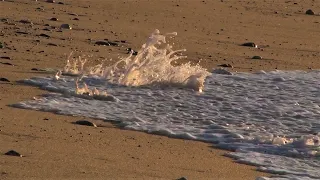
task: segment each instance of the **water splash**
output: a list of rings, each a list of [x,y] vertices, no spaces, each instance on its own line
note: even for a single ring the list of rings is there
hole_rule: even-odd
[[[146,43],[142,45],[136,56],[133,56],[133,50],[128,57],[122,58],[114,64],[110,66],[104,66],[101,64],[91,67],[86,70],[84,69],[84,65],[88,60],[80,57],[76,58],[71,58],[71,54],[69,57],[66,65],[63,71],[66,74],[80,74],[97,75],[101,77],[106,78],[109,82],[121,85],[130,86],[159,85],[182,86],[201,92],[204,87],[204,83],[205,79],[210,73],[198,64],[193,67],[189,62],[178,66],[171,65],[175,60],[186,58],[186,56],[178,55],[178,53],[186,51],[185,49],[173,50],[172,46],[166,42],[166,37],[172,37],[177,35],[177,32],[169,33],[164,35],[160,34],[160,31],[156,29],[148,39]]]

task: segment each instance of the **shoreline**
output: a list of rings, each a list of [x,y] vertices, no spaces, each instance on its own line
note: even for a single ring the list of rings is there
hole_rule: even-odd
[[[93,59],[116,58],[120,55],[127,56],[126,48],[138,49],[157,24],[162,33],[177,31],[178,35],[174,40],[176,49],[187,47],[187,60],[196,63],[201,59],[200,64],[209,70],[220,64],[230,64],[234,67],[231,71],[253,72],[262,69],[266,71],[275,70],[301,70],[320,69],[320,61],[315,61],[320,55],[320,43],[313,40],[320,25],[315,17],[295,13],[308,6],[320,11],[316,3],[312,7],[312,2],[297,6],[280,3],[276,6],[268,1],[264,3],[256,2],[243,7],[242,3],[189,1],[184,3],[174,2],[166,3],[156,2],[152,4],[144,2],[136,3],[132,1],[109,1],[95,0],[88,5],[88,1],[82,0],[76,3],[70,0],[63,4],[40,2],[26,2],[22,0],[17,2],[0,2],[5,7],[1,17],[8,20],[0,22],[3,26],[1,42],[5,42],[5,48],[1,49],[1,57],[10,57],[0,59],[0,78],[7,78],[10,82],[0,82],[0,133],[1,155],[12,149],[26,156],[21,158],[0,155],[0,179],[22,179],[26,177],[31,179],[60,178],[102,179],[106,178],[177,179],[183,177],[194,179],[251,179],[261,176],[272,176],[266,173],[255,171],[256,167],[237,163],[232,159],[223,155],[229,151],[213,148],[209,143],[171,138],[118,128],[108,122],[81,117],[64,116],[46,112],[13,108],[7,105],[24,101],[48,92],[35,87],[21,84],[16,81],[36,76],[45,76],[50,74],[31,70],[33,68],[61,68],[65,63],[66,57],[73,49],[82,54],[94,54]],[[119,47],[94,45],[96,41],[105,39],[127,41]],[[101,127],[96,128],[71,124],[80,119],[92,120]],[[254,48],[240,46],[240,43],[253,41],[259,45],[271,45],[262,50]],[[73,24],[73,29],[59,31],[59,26],[64,23]],[[287,11],[276,15],[273,13],[288,5]],[[262,56],[263,60],[253,60],[249,58],[256,55]],[[131,7],[145,8],[144,13],[138,14],[139,10]],[[265,19],[264,25],[254,18]],[[51,17],[57,17],[59,21],[50,21]],[[255,33],[262,34],[264,38],[259,39]],[[268,21],[279,22],[281,26],[270,23]],[[33,23],[22,23],[21,20],[29,20]],[[41,37],[40,34],[45,34],[51,37]],[[221,18],[214,18],[218,13]],[[209,19],[214,24],[207,24]],[[302,25],[306,29],[298,29]],[[268,31],[274,28],[278,31]],[[157,8],[162,7],[163,12]]]

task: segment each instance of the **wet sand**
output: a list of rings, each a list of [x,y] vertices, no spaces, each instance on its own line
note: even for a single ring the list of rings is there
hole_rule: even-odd
[[[205,1],[130,1],[78,0],[60,1],[64,4],[35,1],[20,0],[18,1],[0,1],[1,30],[0,41],[5,47],[0,49],[0,78],[7,78],[10,82],[0,81],[0,154],[0,179],[47,179],[51,178],[96,179],[126,179],[130,178],[147,179],[176,179],[184,176],[190,179],[253,179],[259,176],[271,176],[257,171],[255,167],[235,163],[232,159],[223,156],[226,151],[213,148],[211,144],[169,138],[132,131],[122,130],[111,123],[89,119],[101,127],[96,128],[72,124],[72,122],[85,118],[57,115],[50,113],[12,108],[8,105],[33,98],[47,92],[34,87],[26,86],[15,81],[36,76],[49,76],[53,75],[41,71],[31,70],[33,68],[62,68],[65,64],[67,56],[72,50],[78,55],[93,55],[90,59],[93,65],[104,59],[115,59],[119,56],[127,56],[127,48],[138,50],[152,31],[157,28],[163,33],[176,31],[179,35],[173,40],[175,49],[186,48],[187,61],[200,64],[210,70],[222,64],[230,64],[234,68],[227,68],[232,71],[285,70],[301,70],[320,69],[320,41],[319,37],[320,21],[320,1],[293,1],[275,3],[269,0],[263,2],[241,1],[221,1],[217,2]],[[126,41],[117,46],[98,46],[94,42],[105,39],[112,41]],[[12,148],[25,156],[21,158],[3,155]],[[264,48],[243,47],[239,45],[246,42],[253,42]],[[68,23],[72,26],[71,30],[59,30],[60,25]],[[305,15],[307,9],[315,11],[316,15]],[[252,56],[261,56],[263,60],[252,60]],[[49,20],[56,17],[57,21]],[[50,36],[45,38],[42,34]]]

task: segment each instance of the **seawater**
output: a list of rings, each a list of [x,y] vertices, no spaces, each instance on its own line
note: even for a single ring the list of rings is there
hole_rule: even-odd
[[[320,179],[320,70],[314,70],[309,72],[299,71],[280,71],[249,73],[230,73],[224,70],[216,70],[211,73],[200,67],[187,64],[180,66],[172,66],[171,62],[184,56],[174,55],[180,51],[173,51],[170,45],[158,47],[166,43],[165,35],[161,35],[159,31],[155,31],[149,38],[135,57],[131,56],[119,60],[115,65],[109,66],[100,65],[84,69],[85,60],[69,58],[66,66],[62,71],[51,77],[39,77],[23,80],[24,83],[42,88],[52,92],[40,98],[14,104],[15,107],[53,112],[60,114],[84,116],[109,121],[116,121],[122,128],[179,138],[209,142],[220,148],[232,150],[227,156],[235,158],[238,162],[258,166],[259,170],[276,174],[272,179]],[[67,74],[80,75],[75,77]],[[169,36],[176,35],[170,32]],[[261,177],[260,179],[270,179]]]

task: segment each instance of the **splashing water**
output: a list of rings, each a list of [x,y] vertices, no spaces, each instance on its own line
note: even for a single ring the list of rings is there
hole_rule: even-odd
[[[192,66],[189,62],[180,66],[173,66],[172,62],[179,59],[185,58],[187,57],[176,54],[187,50],[184,49],[178,50],[173,50],[171,45],[166,43],[166,36],[170,37],[178,35],[175,32],[164,35],[160,34],[160,31],[156,29],[150,36],[145,44],[143,44],[137,55],[133,57],[133,50],[128,57],[122,58],[117,62],[110,66],[104,66],[101,64],[88,68],[88,71],[84,70],[84,65],[88,60],[80,57],[72,59],[70,54],[63,72],[66,74],[78,74],[80,73],[92,75],[97,75],[106,78],[109,82],[122,85],[129,86],[160,85],[171,85],[188,87],[194,90],[202,92],[205,79],[210,73],[198,65]],[[157,47],[157,46],[165,45],[162,47]]]

